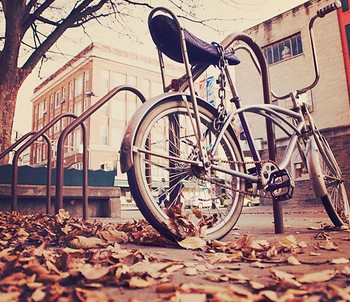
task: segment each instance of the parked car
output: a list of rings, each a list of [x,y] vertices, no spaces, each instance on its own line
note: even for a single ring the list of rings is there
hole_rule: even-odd
[[[243,203],[243,206],[251,207],[254,206],[259,206],[260,204],[260,198],[257,196],[254,197],[249,195],[245,195]]]
[[[184,204],[185,208],[194,207],[201,209],[202,208],[207,208],[215,206],[218,207],[220,206],[220,200],[215,194],[211,194],[212,187],[211,189],[205,185],[198,184],[189,182],[183,182],[183,187],[181,195],[181,199]]]

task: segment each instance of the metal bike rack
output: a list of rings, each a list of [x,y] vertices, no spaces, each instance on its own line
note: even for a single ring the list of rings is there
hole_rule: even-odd
[[[56,201],[55,208],[56,214],[59,209],[63,208],[63,181],[64,175],[63,171],[64,143],[69,133],[71,133],[74,129],[80,125],[84,125],[84,121],[88,118],[106,103],[114,96],[118,93],[122,91],[128,91],[133,93],[144,103],[146,100],[142,93],[134,87],[128,86],[122,86],[116,87],[110,91],[104,96],[85,111],[65,128],[62,132],[58,140],[57,153],[56,180]],[[83,218],[86,219],[88,218],[88,197],[87,193],[88,181],[88,154],[86,148],[86,142],[85,127],[83,127],[83,146],[84,144],[83,153],[83,184],[82,188],[83,200]]]
[[[261,76],[262,81],[264,104],[271,104],[271,91],[270,82],[267,63],[260,50],[260,46],[248,35],[243,33],[229,34],[220,44],[225,50],[236,41],[241,41],[247,44],[251,50],[249,52],[253,51],[258,62],[254,59],[253,61]],[[275,126],[270,120],[266,120],[267,141],[269,158],[274,162],[276,158]],[[275,233],[284,233],[283,218],[281,204],[278,202],[273,202],[273,213],[274,217]],[[191,69],[193,80],[194,81],[211,65],[207,64],[197,64]],[[188,80],[186,74],[178,79],[179,87],[179,91],[185,91],[188,87]],[[170,85],[165,88],[165,91],[169,91],[171,87]]]
[[[48,147],[47,154],[47,173],[46,196],[46,213],[49,214],[51,205],[51,181],[52,159],[52,148],[50,140],[45,132],[53,126],[57,122],[63,118],[68,117],[76,118],[76,115],[69,113],[64,113],[59,115],[52,120],[45,126],[37,132],[32,131],[25,135],[26,139],[31,134],[31,138],[29,139],[15,152],[12,163],[12,174],[11,193],[12,197],[11,204],[11,211],[17,211],[18,209],[18,160],[21,153],[36,141],[39,137],[43,137],[46,142]],[[13,149],[15,144],[16,145],[17,142],[9,148]]]

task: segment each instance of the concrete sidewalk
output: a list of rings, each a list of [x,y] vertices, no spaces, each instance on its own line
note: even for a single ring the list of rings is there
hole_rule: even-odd
[[[349,263],[350,253],[350,233],[348,229],[341,229],[327,228],[331,223],[322,207],[316,206],[304,208],[292,206],[283,206],[283,212],[284,234],[275,234],[272,206],[262,206],[253,208],[245,208],[235,228],[222,241],[229,246],[233,242],[243,238],[251,239],[253,243],[266,244],[272,252],[275,247],[280,251],[276,255],[259,259],[249,253],[239,260],[225,261],[213,261],[214,257],[225,257],[225,253],[232,258],[232,251],[220,252],[214,249],[190,250],[174,247],[144,246],[128,244],[125,247],[138,249],[148,257],[171,260],[184,264],[184,267],[172,273],[166,283],[171,285],[175,292],[167,293],[159,292],[157,284],[143,289],[134,290],[126,288],[120,289],[106,288],[106,293],[120,301],[171,301],[176,293],[189,297],[172,301],[209,301],[211,296],[204,288],[220,287],[222,289],[237,285],[243,291],[256,296],[266,291],[271,291],[277,294],[275,298],[264,296],[264,301],[282,301],[288,293],[288,289],[303,290],[305,295],[310,298],[319,295],[324,301],[328,301],[330,296],[329,289],[349,287],[350,267]],[[315,280],[299,284],[296,280],[307,273],[314,273],[311,277],[335,274],[329,281],[321,281]],[[187,295],[185,288],[191,283],[191,294],[200,292],[202,296],[197,300]],[[187,263],[191,263],[197,268],[202,267],[193,275],[187,275]],[[342,297],[342,301],[350,300],[350,287]],[[292,249],[280,250],[281,244],[293,245]],[[279,272],[290,274],[290,279],[275,275]],[[252,300],[243,294],[239,301],[250,301]],[[262,286],[261,290],[253,287],[254,281]],[[236,299],[229,300],[212,300],[215,301],[236,301]],[[287,282],[297,283],[292,285]],[[297,296],[292,296],[291,301]]]

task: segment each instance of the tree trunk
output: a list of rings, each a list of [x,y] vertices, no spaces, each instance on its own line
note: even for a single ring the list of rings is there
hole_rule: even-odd
[[[15,113],[15,109],[16,101],[19,89],[18,85],[11,85],[11,83],[2,83],[0,86],[0,129],[0,153],[7,149],[11,144],[11,138]],[[3,157],[5,158],[0,159],[0,164],[8,164],[8,156]]]

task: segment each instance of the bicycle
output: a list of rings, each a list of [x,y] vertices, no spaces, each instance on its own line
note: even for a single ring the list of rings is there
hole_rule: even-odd
[[[317,85],[319,74],[312,29],[314,21],[341,6],[336,2],[320,10],[310,21],[310,37],[315,70],[315,80],[311,85],[281,97],[273,96],[280,99],[291,98],[293,105],[292,110],[270,104],[270,85],[267,73],[267,66],[261,48],[246,34],[231,34],[219,44],[210,44],[198,38],[182,27],[177,18],[170,10],[160,7],[152,10],[148,19],[151,36],[158,49],[163,84],[165,93],[147,101],[138,109],[129,122],[121,146],[121,169],[127,176],[131,192],[142,214],[157,231],[171,240],[180,240],[187,236],[205,236],[211,239],[222,239],[235,225],[241,213],[244,195],[258,196],[260,194],[270,195],[275,202],[291,199],[293,192],[294,182],[287,170],[294,148],[298,148],[304,165],[308,170],[312,186],[316,197],[321,199],[327,213],[335,226],[339,226],[349,223],[349,204],[341,172],[329,145],[316,126],[306,104],[298,101],[299,96]],[[244,48],[252,54],[263,81],[265,105],[242,107],[227,66],[238,64],[239,60],[234,53],[238,47]],[[248,112],[263,116],[270,125],[277,125],[290,139],[282,160],[278,163],[273,159],[262,160],[254,144],[254,139],[245,115]],[[211,64],[219,68],[218,84],[220,104],[216,108],[196,95],[194,82]],[[163,54],[173,60],[184,64],[186,71],[185,75],[167,86],[165,82]],[[252,161],[245,162],[233,122],[238,116],[252,156]],[[163,176],[166,181],[166,207],[162,208],[158,205],[157,188]],[[232,95],[231,101],[237,109],[230,113],[225,109],[226,81]],[[211,205],[197,209],[192,203],[195,198],[197,202],[212,199]],[[236,41],[242,42],[248,45],[228,48]]]

